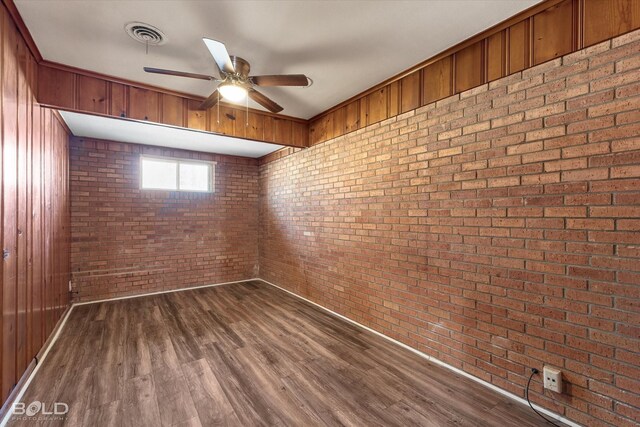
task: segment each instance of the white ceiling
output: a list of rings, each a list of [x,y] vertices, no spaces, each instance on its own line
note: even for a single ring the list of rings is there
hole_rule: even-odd
[[[128,119],[120,119],[63,111],[59,111],[71,131],[75,136],[173,148],[195,151],[247,157],[258,158],[279,149],[284,146],[224,136],[216,134]]]
[[[266,88],[260,89],[284,107],[283,114],[309,118],[481,31],[540,1],[530,0],[316,1],[172,1],[140,0],[136,1],[94,0],[14,0],[44,59],[106,74],[206,97],[215,88],[212,82],[143,73],[142,67],[147,66],[207,74],[213,74],[214,63],[201,38],[207,37],[224,42],[231,55],[241,56],[252,64],[252,74],[304,73],[315,81],[310,88]],[[167,45],[152,48],[145,55],[145,46],[128,37],[123,28],[129,21],[141,21],[157,27],[169,37]],[[251,101],[250,106],[260,108]]]

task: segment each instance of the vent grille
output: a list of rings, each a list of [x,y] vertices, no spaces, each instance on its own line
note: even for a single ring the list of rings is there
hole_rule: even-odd
[[[168,40],[165,34],[157,28],[148,24],[140,22],[130,22],[125,26],[125,30],[130,37],[139,42],[148,45],[164,45]]]

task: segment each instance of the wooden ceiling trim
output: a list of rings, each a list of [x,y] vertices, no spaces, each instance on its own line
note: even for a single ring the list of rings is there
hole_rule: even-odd
[[[9,14],[13,20],[16,25],[19,32],[23,38],[29,50],[36,60],[37,62],[41,62],[43,58],[31,34],[23,20],[13,0],[2,0],[2,2],[5,6]]]

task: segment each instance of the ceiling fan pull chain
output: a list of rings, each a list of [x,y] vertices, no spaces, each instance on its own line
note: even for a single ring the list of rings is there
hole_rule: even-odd
[[[219,121],[220,115],[220,94],[218,91],[217,98],[218,96],[217,109],[217,122],[218,126],[220,123],[220,119]]]
[[[246,96],[245,99],[246,103],[245,120],[245,127],[248,127],[249,123],[248,120],[248,96]]]

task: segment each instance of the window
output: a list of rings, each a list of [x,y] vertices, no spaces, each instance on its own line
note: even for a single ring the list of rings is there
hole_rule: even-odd
[[[213,192],[214,188],[214,167],[215,163],[211,162],[144,156],[141,156],[140,171],[141,169],[141,189],[195,192]]]

